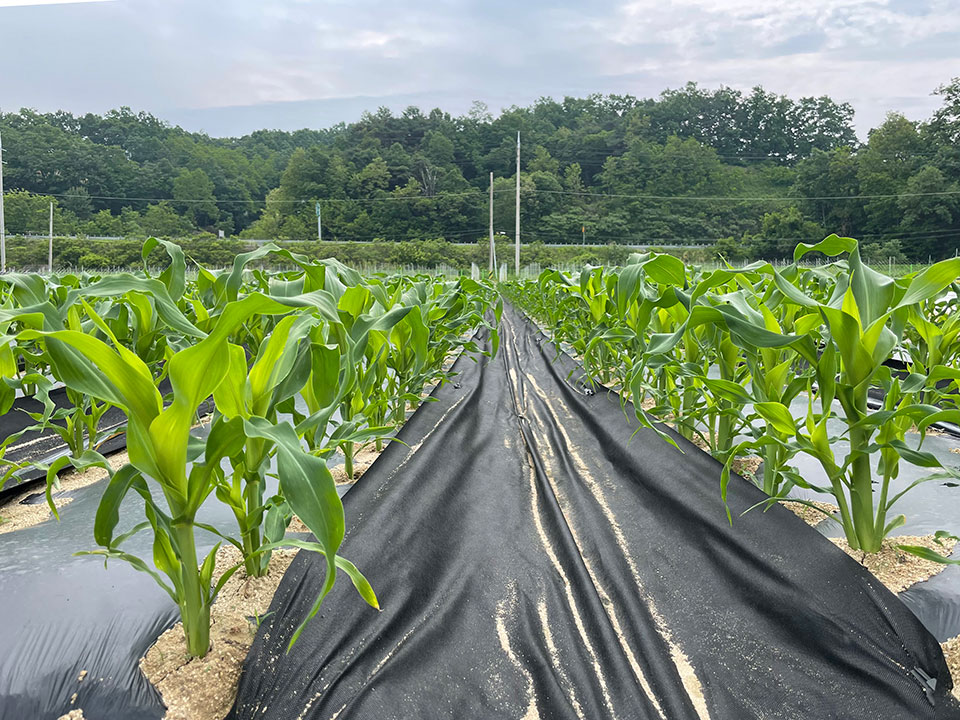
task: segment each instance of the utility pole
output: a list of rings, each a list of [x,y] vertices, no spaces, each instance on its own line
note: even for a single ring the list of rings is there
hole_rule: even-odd
[[[582,245],[586,246],[585,245],[585,225],[582,225]]]
[[[520,174],[520,133],[518,130],[517,139],[516,162],[516,197],[515,220],[515,267],[518,278],[520,271],[520,189],[521,185]]]
[[[4,211],[3,171],[2,146],[2,138],[0,138],[0,272],[6,272],[5,228]]]
[[[317,200],[315,210],[316,210],[318,233],[318,240],[322,243],[322,235],[321,212],[321,204]]]
[[[53,272],[53,233],[54,211],[53,201],[50,202],[49,225],[49,233],[48,256],[48,269],[51,276]]]
[[[489,272],[494,273],[495,257],[495,251],[493,221],[493,171],[490,172],[489,197]]]

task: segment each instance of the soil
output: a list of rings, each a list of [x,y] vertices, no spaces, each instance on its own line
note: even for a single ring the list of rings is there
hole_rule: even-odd
[[[26,499],[43,491],[34,488],[12,497],[0,510],[0,534],[11,532],[40,524],[54,517],[45,501],[37,504],[20,504]],[[107,477],[107,471],[97,466],[83,471],[72,470],[59,475],[59,489],[55,490],[54,503],[59,510],[72,502],[72,497],[56,497],[56,493],[73,491],[90,485]],[[115,471],[128,462],[126,451],[113,454],[107,460]]]
[[[839,508],[835,504],[826,502],[814,501],[811,504],[820,509],[820,511],[802,503],[787,501],[781,501],[782,505],[790,510],[808,524],[814,527],[818,525],[828,517],[823,512],[833,515],[839,512]]]
[[[910,545],[926,547],[945,557],[949,556],[956,544],[956,540],[948,539],[937,542],[932,534],[925,536],[904,536],[888,537],[884,542],[880,552],[867,554],[859,550],[852,550],[844,538],[831,538],[832,542],[864,566],[892,592],[899,593],[918,582],[928,579],[940,573],[947,567],[945,564],[928,561],[898,549],[897,545]]]
[[[85,720],[83,712],[81,709],[74,709],[56,719],[59,720]]]
[[[348,480],[342,465],[332,467],[331,472],[337,485],[351,485],[366,472],[382,451],[377,451],[374,444],[363,448],[355,454],[354,463],[354,476],[353,480]],[[288,531],[294,533],[309,533],[310,531],[295,514],[288,527]],[[386,449],[386,440],[383,448]]]
[[[947,641],[941,645],[943,652],[945,658],[953,680],[953,687],[952,694],[958,699],[960,699],[960,635]]]
[[[382,452],[376,450],[375,445],[370,445],[360,449],[355,453],[354,457],[353,478],[348,478],[342,464],[329,468],[335,481],[338,485],[351,484],[361,477]],[[387,443],[385,440],[384,449]]]
[[[753,480],[762,462],[762,458],[755,456],[747,456],[743,457],[735,457],[731,464],[731,469],[736,473],[749,480]],[[710,454],[710,449],[708,443],[699,435],[695,434],[692,440],[693,444],[703,451]]]
[[[163,633],[140,661],[141,672],[157,687],[167,708],[166,720],[223,720],[234,702],[242,665],[256,632],[255,619],[266,613],[279,583],[297,551],[293,549],[274,551],[268,574],[261,578],[249,578],[241,567],[225,584],[211,609],[210,652],[203,658],[189,658],[181,623]],[[240,551],[229,545],[217,551],[215,581],[228,569],[241,560]]]
[[[731,464],[731,469],[735,472],[743,477],[751,480],[756,477],[756,474],[762,462],[762,458],[755,456],[735,457]]]

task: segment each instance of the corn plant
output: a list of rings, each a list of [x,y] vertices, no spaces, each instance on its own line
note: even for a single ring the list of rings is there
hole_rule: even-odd
[[[56,374],[65,384],[122,409],[128,417],[127,434],[130,463],[113,474],[96,515],[95,538],[102,549],[93,552],[108,558],[120,558],[152,576],[179,606],[189,653],[204,656],[209,646],[209,608],[223,580],[211,589],[216,547],[198,563],[195,534],[197,511],[209,495],[225,484],[220,460],[238,452],[237,439],[274,441],[279,455],[282,492],[290,506],[311,530],[327,557],[328,576],[321,597],[331,588],[336,576],[336,552],[343,535],[343,511],[332,479],[323,462],[304,453],[292,427],[251,416],[232,423],[220,423],[202,444],[189,435],[200,403],[215,393],[224,398],[223,382],[237,382],[230,370],[242,350],[227,340],[240,324],[259,314],[289,314],[292,306],[258,294],[227,303],[210,333],[199,342],[171,355],[167,370],[173,390],[171,403],[165,408],[147,364],[117,340],[107,324],[88,308],[92,318],[111,344],[73,330],[40,331],[27,329],[20,334],[23,340],[42,339]],[[115,535],[119,504],[131,489],[144,497],[147,520],[133,531],[151,529],[154,535],[154,570],[143,560],[122,550],[122,544],[132,533]],[[147,481],[158,485],[166,506],[153,501]],[[330,301],[315,296],[304,302],[326,307],[330,317]],[[232,388],[234,395],[245,397],[246,385]],[[355,579],[369,599],[368,587],[358,574]]]
[[[143,246],[143,259],[159,248],[168,254],[170,265],[155,278],[147,270],[100,277],[81,275],[52,280],[30,275],[7,276],[0,284],[0,411],[20,388],[42,400],[56,381],[64,383],[74,408],[59,410],[47,405],[36,421],[63,434],[72,452],[47,466],[47,498],[55,515],[51,490],[62,467],[105,467],[109,476],[94,522],[95,555],[122,560],[151,575],[179,606],[189,653],[202,656],[209,646],[209,607],[234,568],[228,568],[217,585],[211,587],[217,548],[198,558],[196,529],[207,531],[241,549],[245,571],[252,576],[265,572],[273,549],[287,543],[326,555],[327,579],[307,623],[342,569],[366,601],[376,607],[376,594],[357,569],[336,554],[343,536],[343,510],[325,459],[337,448],[380,437],[390,429],[382,423],[395,396],[418,397],[426,381],[445,377],[442,362],[458,348],[477,350],[470,336],[481,324],[490,328],[495,339],[500,307],[491,288],[475,282],[393,279],[371,284],[335,260],[314,261],[269,245],[237,257],[231,269],[215,273],[199,267],[196,282],[186,281],[184,254],[172,243],[150,240]],[[115,472],[96,450],[101,413],[111,405],[125,414],[129,462]],[[231,508],[237,530],[198,523],[199,507],[213,498]],[[144,500],[145,520],[126,532],[118,532],[119,506],[132,491]],[[153,562],[127,552],[125,543],[139,531],[153,534]],[[295,542],[281,537],[293,512],[314,532],[315,542]],[[206,437],[190,434],[201,407],[212,397],[216,408]],[[269,256],[293,269],[268,273],[248,265]],[[268,471],[277,465],[279,492],[268,498],[265,488]],[[305,415],[295,408],[300,398],[308,405]],[[483,317],[493,307],[493,323]]]
[[[9,412],[15,401],[17,384],[16,379],[18,372],[16,357],[13,351],[14,338],[8,335],[0,338],[0,415]],[[22,433],[14,433],[0,440],[0,491],[10,478],[21,466],[10,461],[5,458],[7,448],[19,439]]]
[[[922,434],[935,421],[958,422],[960,374],[954,365],[960,354],[960,324],[945,308],[956,306],[956,298],[942,302],[944,290],[957,287],[960,260],[945,261],[915,275],[893,280],[865,266],[855,240],[831,236],[819,244],[797,246],[794,265],[781,270],[761,262],[736,271],[727,267],[704,275],[667,256],[635,256],[621,269],[588,268],[576,279],[554,271],[543,272],[537,283],[508,287],[506,292],[548,327],[556,341],[570,343],[594,378],[626,378],[617,383],[631,395],[642,426],[648,414],[639,407],[649,397],[655,400],[651,413],[675,422],[679,433],[689,439],[698,434],[725,465],[721,475],[721,495],[725,501],[732,461],[748,452],[762,455],[764,471],[760,484],[773,501],[787,497],[794,485],[832,494],[840,507],[840,521],[851,547],[876,552],[885,536],[905,521],[890,510],[916,483],[894,495],[889,491],[903,461],[934,470],[924,481],[949,473],[932,454],[907,446],[905,435],[914,425]],[[815,487],[789,464],[801,452],[817,458],[829,478],[829,486]],[[799,268],[799,262],[809,251],[850,257],[813,270]],[[893,373],[887,362],[898,353],[908,359],[906,373]],[[870,412],[867,396],[871,388],[883,392],[883,407]],[[806,418],[794,418],[789,407],[806,392]],[[841,438],[827,435],[827,421],[839,420],[845,429]],[[844,457],[835,455],[834,444],[842,438],[851,444]],[[877,478],[872,471],[871,457],[879,461]]]
[[[856,240],[832,236],[814,245],[798,245],[795,260],[814,250],[829,255],[849,252],[849,273],[841,278],[826,301],[812,299],[775,271],[776,286],[786,300],[807,310],[796,322],[808,332],[820,332],[824,345],[818,355],[808,351],[805,358],[816,371],[820,411],[809,410],[805,423],[795,423],[786,405],[771,402],[757,408],[771,423],[819,461],[829,478],[831,493],[837,501],[845,536],[852,548],[877,552],[886,536],[906,521],[904,515],[890,516],[893,504],[917,483],[890,497],[890,482],[897,477],[901,460],[942,471],[942,465],[932,454],[909,448],[905,442],[905,432],[915,423],[924,429],[939,409],[919,402],[930,383],[930,376],[914,373],[900,382],[884,364],[903,339],[904,332],[922,304],[939,294],[960,275],[960,259],[943,261],[900,283],[866,266],[861,260]],[[838,460],[825,429],[834,399],[839,402],[850,448],[846,457]],[[869,412],[868,389],[876,382],[887,392],[882,410]],[[879,478],[875,478],[870,460],[873,453],[880,454]],[[942,476],[936,473],[918,482]]]

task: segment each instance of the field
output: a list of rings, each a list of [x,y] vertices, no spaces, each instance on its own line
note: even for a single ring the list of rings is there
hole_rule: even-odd
[[[589,268],[575,276],[547,270],[535,282],[514,285],[508,293],[579,356],[593,380],[619,389],[632,400],[639,422],[653,429],[654,418],[671,418],[683,438],[696,439],[724,464],[720,490],[724,499],[731,466],[750,455],[762,458],[761,486],[773,502],[788,497],[795,487],[822,492],[835,500],[845,536],[851,548],[876,553],[885,538],[906,520],[892,510],[902,495],[889,492],[903,462],[931,469],[924,482],[957,476],[934,455],[906,445],[906,434],[916,428],[922,441],[929,427],[960,421],[959,369],[960,321],[957,294],[960,260],[948,260],[900,278],[889,277],[862,263],[855,240],[831,236],[818,244],[797,246],[795,263],[811,252],[850,258],[811,269],[794,265],[778,268],[765,263],[703,271],[666,255],[636,256],[633,262],[619,269]],[[828,482],[815,487],[790,464],[799,453],[814,457],[821,465]],[[842,437],[850,444],[846,457],[839,457],[833,448]],[[881,457],[882,472],[875,476],[870,458]]]
[[[953,494],[960,479],[960,258],[890,275],[862,262],[856,240],[834,236],[796,249],[792,263],[704,268],[663,253],[636,254],[623,265],[541,271],[536,278],[476,279],[461,275],[362,274],[335,260],[316,260],[270,244],[239,255],[225,271],[189,263],[178,244],[152,239],[141,247],[144,270],[111,274],[6,274],[0,282],[0,412],[9,431],[0,445],[0,489],[26,493],[31,478],[45,479],[45,505],[56,520],[9,530],[7,552],[24,552],[31,542],[73,546],[79,560],[57,559],[44,583],[54,601],[66,576],[99,604],[98,583],[118,583],[149,608],[130,637],[114,638],[103,627],[71,630],[80,645],[111,647],[106,659],[75,649],[82,662],[49,645],[51,673],[78,674],[79,697],[65,681],[38,718],[120,702],[157,707],[136,666],[159,684],[170,717],[223,718],[234,702],[241,663],[246,663],[232,717],[244,718],[277,706],[309,712],[325,672],[359,653],[358,681],[365,689],[438,606],[451,626],[493,622],[494,633],[425,641],[451,664],[495,656],[499,682],[531,683],[526,657],[545,646],[554,675],[578,707],[595,682],[599,713],[632,706],[638,691],[650,717],[717,717],[755,701],[716,690],[730,656],[750,650],[758,664],[797,654],[769,671],[786,686],[840,665],[827,647],[800,636],[769,643],[769,626],[844,627],[846,648],[881,706],[905,666],[923,691],[908,702],[947,703],[950,680],[932,630],[954,656],[959,629],[879,595],[868,569],[896,594],[950,565],[960,523]],[[43,567],[14,558],[3,593],[41,583]],[[714,647],[705,641],[725,614],[741,629]],[[293,691],[284,684],[318,656],[326,660]],[[82,684],[87,673],[125,677],[117,686]],[[371,481],[357,484],[346,513],[340,496],[372,464]],[[408,697],[404,684],[380,679],[380,693]],[[3,697],[31,696],[26,686],[0,684]],[[341,701],[323,697],[314,716],[327,717]],[[873,619],[889,616],[897,632],[876,631]],[[554,702],[531,690],[533,713]],[[815,605],[850,595],[851,609]],[[603,672],[632,680],[608,690]],[[943,589],[929,612],[958,598]],[[861,565],[825,546],[825,533]],[[98,472],[85,495],[75,478]],[[382,635],[390,650],[365,657]],[[546,635],[527,632],[522,610]],[[405,668],[433,667],[417,654]],[[153,578],[158,600],[136,578]],[[821,532],[799,525],[784,504]],[[9,523],[20,506],[0,506]],[[599,678],[575,679],[588,666]]]

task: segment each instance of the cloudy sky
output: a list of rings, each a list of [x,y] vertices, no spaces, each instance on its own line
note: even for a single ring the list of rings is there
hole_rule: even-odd
[[[826,94],[855,105],[857,130],[862,136],[891,109],[922,120],[940,104],[930,92],[960,72],[960,4],[954,0],[609,0],[546,3],[539,0],[438,0],[416,3],[405,0],[297,0],[0,0],[0,109],[103,111],[121,104],[148,111],[191,129],[218,135],[239,134],[261,127],[323,127],[384,104],[397,110],[411,104],[462,113],[477,99],[495,111],[512,104],[527,104],[538,97],[610,92],[648,97],[692,79],[710,88],[725,85],[744,90],[756,85],[795,97]]]

